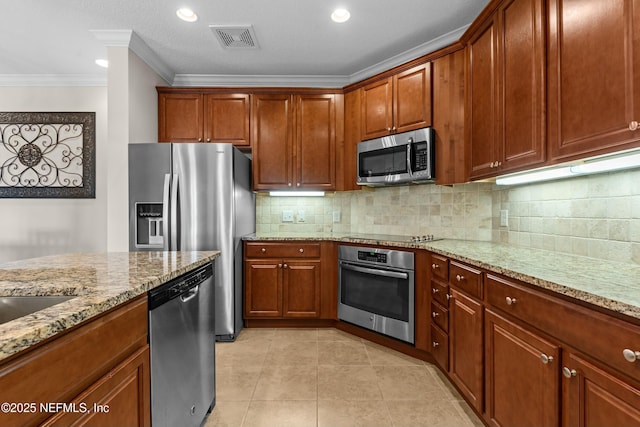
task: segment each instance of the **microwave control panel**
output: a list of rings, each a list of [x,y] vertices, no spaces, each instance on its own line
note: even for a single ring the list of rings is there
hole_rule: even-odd
[[[414,143],[414,161],[413,170],[414,172],[428,170],[429,168],[429,153],[428,146],[427,142],[421,142],[417,143]]]

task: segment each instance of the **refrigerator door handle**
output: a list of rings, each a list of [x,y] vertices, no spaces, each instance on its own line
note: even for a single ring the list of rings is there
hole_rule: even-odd
[[[172,180],[171,191],[171,232],[170,236],[171,240],[170,246],[170,250],[179,250],[178,243],[179,238],[178,233],[179,233],[178,222],[178,204],[179,202],[178,197],[179,193],[178,184],[178,174],[173,174]]]
[[[169,226],[170,222],[169,217],[169,206],[170,184],[170,174],[165,174],[164,180],[163,193],[163,211],[162,215],[163,233],[163,250],[169,250],[169,241],[170,231]]]

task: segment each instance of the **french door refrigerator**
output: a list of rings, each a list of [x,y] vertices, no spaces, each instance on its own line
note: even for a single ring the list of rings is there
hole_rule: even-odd
[[[129,145],[129,184],[130,232],[129,247],[131,251],[177,251],[220,250],[222,255],[215,261],[215,333],[217,341],[234,341],[242,327],[242,237],[255,232],[255,195],[251,190],[251,160],[230,144],[196,143],[148,143]]]

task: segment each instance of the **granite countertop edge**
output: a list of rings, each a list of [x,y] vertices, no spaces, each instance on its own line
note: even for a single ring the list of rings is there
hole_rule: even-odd
[[[152,261],[143,268],[139,268],[140,263],[130,261],[135,257],[140,258],[140,254],[150,254],[145,252],[90,254],[63,254],[8,263],[0,266],[0,297],[23,296],[76,296],[70,300],[35,312],[0,325],[0,362],[12,356],[133,299],[189,271],[193,270],[213,261],[220,255],[220,251],[194,251],[182,253],[173,253],[168,260]],[[50,267],[39,269],[34,265],[40,262],[49,266],[55,265],[55,269],[64,272],[65,261],[69,266],[71,274],[58,281],[42,276]],[[106,266],[106,277],[93,276],[85,274],[81,277],[85,271],[95,271],[96,265],[90,265],[90,261],[107,264],[115,259],[113,269],[126,270],[129,265],[128,271],[121,271],[117,274]],[[33,280],[29,281],[28,277],[10,280],[17,272],[29,275]],[[128,283],[122,283],[123,273],[126,277]],[[87,265],[83,265],[85,257]]]
[[[423,249],[481,269],[523,282],[534,287],[546,290],[610,312],[621,314],[630,321],[640,325],[640,279],[640,265],[623,263],[541,249],[528,248],[493,242],[446,239],[422,243],[392,241],[381,239],[326,233],[307,236],[297,235],[280,235],[276,233],[267,235],[254,235],[245,236],[244,241],[290,241],[294,240],[317,241],[325,241],[415,249]]]

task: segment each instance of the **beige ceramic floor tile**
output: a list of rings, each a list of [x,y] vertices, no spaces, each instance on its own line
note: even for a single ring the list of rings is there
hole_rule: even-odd
[[[236,340],[236,342],[254,341],[262,341],[266,340],[269,341],[275,338],[276,329],[258,328],[244,328],[239,335]]]
[[[289,340],[297,342],[302,341],[318,341],[318,333],[317,329],[299,328],[281,328],[276,330],[274,339],[280,341],[285,341]]]
[[[369,359],[363,344],[364,343],[352,341],[318,341],[318,364],[323,365],[370,365]]]
[[[317,330],[318,336],[318,341],[349,341],[362,342],[361,338],[343,331],[333,328],[322,328]]]
[[[391,418],[384,402],[378,401],[368,401],[322,400],[318,402],[318,427],[386,427],[391,426]]]
[[[441,387],[434,382],[433,378],[427,369],[423,366],[373,366],[378,380],[378,384],[383,396],[384,400],[421,400],[430,399],[443,393]]]
[[[365,347],[372,365],[379,365],[383,366],[396,365],[424,365],[424,362],[420,360],[380,345],[365,340]]]
[[[265,366],[280,365],[311,365],[316,366],[318,361],[317,341],[297,341],[287,340],[281,341],[277,339],[271,343],[270,348],[265,357]]]
[[[435,399],[424,401],[389,401],[385,402],[388,408],[394,427],[473,427],[470,421],[459,414],[449,401],[444,400]]]
[[[317,427],[317,401],[252,401],[249,406],[243,425],[245,427]]]
[[[253,400],[317,400],[317,366],[293,366],[264,366],[259,379],[253,396]]]
[[[216,343],[215,349],[216,353],[216,367],[233,366],[255,366],[260,367],[263,363],[270,346],[270,341],[262,341],[258,343],[246,341],[245,342],[223,343]]]
[[[216,398],[217,402],[230,401],[243,401],[250,400],[252,397],[261,372],[261,367],[216,367]]]
[[[241,426],[248,408],[250,401],[225,401],[223,402],[217,401],[213,410],[204,423],[204,427],[237,427]]]
[[[352,366],[320,365],[318,368],[318,399],[323,400],[382,400],[382,395],[378,387],[376,374],[371,366]]]

